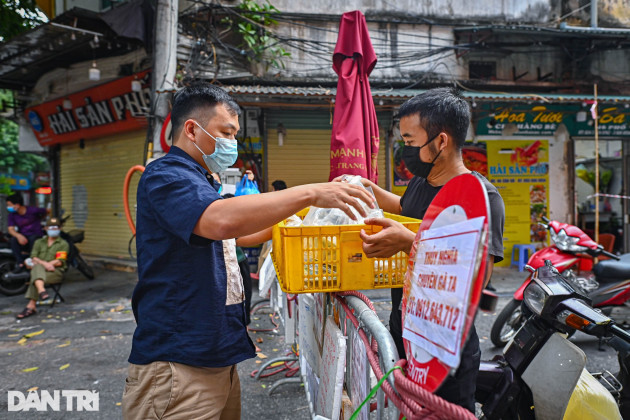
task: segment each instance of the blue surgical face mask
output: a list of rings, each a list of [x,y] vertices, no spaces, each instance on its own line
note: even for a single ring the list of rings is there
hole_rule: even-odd
[[[58,237],[60,234],[60,228],[47,228],[46,231],[48,236],[51,237]]]
[[[217,173],[223,171],[233,165],[236,161],[238,157],[238,143],[235,139],[231,139],[216,137],[213,136],[204,129],[200,124],[195,121],[195,123],[202,131],[215,140],[215,151],[210,155],[206,155],[197,144],[193,142],[195,146],[202,154],[204,162],[210,171]]]
[[[17,211],[12,207],[14,206],[7,206],[7,211],[10,213],[14,213]]]

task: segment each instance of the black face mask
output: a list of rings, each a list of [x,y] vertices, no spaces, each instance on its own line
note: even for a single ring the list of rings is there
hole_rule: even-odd
[[[420,150],[433,141],[437,136],[437,135],[428,140],[423,146],[409,146],[405,145],[403,149],[403,153],[402,157],[406,167],[413,175],[427,179],[434,165],[434,163],[441,153],[441,149],[431,162],[425,162],[420,159]]]

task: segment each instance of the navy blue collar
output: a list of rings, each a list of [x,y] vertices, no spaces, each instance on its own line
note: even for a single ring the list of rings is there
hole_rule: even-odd
[[[221,184],[214,179],[210,173],[191,156],[182,149],[176,146],[171,146],[171,147],[168,153],[186,159],[195,164],[196,167],[201,170],[203,174],[210,183],[213,188],[217,191],[219,191]]]
[[[171,146],[171,147],[168,153],[177,156],[182,157],[192,162],[199,167],[206,173],[208,172],[203,166],[198,163],[195,159],[182,149],[176,146]]]

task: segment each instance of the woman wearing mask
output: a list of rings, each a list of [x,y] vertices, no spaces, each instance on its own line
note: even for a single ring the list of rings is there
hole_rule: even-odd
[[[23,311],[17,315],[17,319],[22,319],[36,314],[36,303],[38,299],[47,300],[49,297],[44,285],[60,283],[67,268],[67,260],[69,249],[68,243],[60,237],[61,225],[59,218],[53,217],[48,220],[46,224],[46,236],[35,241],[31,255],[24,263],[27,269],[31,270],[30,281],[30,285],[26,292],[25,297],[29,300]]]

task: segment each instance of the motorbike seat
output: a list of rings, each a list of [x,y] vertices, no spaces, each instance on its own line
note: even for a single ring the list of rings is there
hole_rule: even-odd
[[[84,232],[85,231],[76,229],[69,232],[68,231],[68,236],[69,236],[73,243],[79,243],[83,241],[84,237]]]
[[[593,271],[599,283],[609,283],[627,279],[630,279],[630,254],[625,254],[621,256],[619,261],[610,259],[611,260],[605,260],[598,263],[593,266]]]

